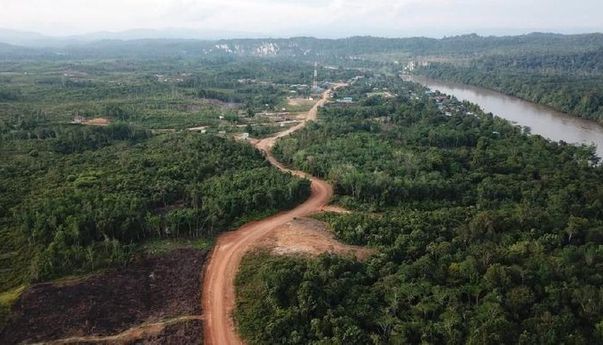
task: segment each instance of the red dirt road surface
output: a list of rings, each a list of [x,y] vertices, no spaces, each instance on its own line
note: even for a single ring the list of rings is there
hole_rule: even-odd
[[[235,231],[223,234],[218,239],[206,268],[203,286],[202,301],[204,316],[204,341],[206,345],[228,345],[243,344],[236,331],[232,314],[235,304],[235,293],[234,282],[240,262],[245,253],[256,245],[276,228],[283,225],[297,217],[303,217],[320,211],[329,201],[333,194],[333,189],[327,182],[310,176],[302,172],[289,170],[274,158],[270,152],[277,139],[288,135],[304,127],[308,121],[316,119],[319,107],[326,103],[330,96],[331,90],[326,90],[321,98],[307,114],[305,121],[274,136],[256,142],[255,146],[266,154],[268,160],[275,166],[280,169],[311,180],[311,196],[304,203],[289,211],[283,212],[265,219],[247,224]],[[335,88],[344,86],[344,84],[337,84]]]

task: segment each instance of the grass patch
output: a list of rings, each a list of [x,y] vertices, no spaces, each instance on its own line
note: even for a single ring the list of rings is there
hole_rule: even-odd
[[[156,239],[148,241],[141,245],[139,249],[140,252],[145,254],[152,255],[156,255],[165,253],[181,248],[193,248],[203,250],[211,248],[215,240],[203,237],[194,239]]]
[[[3,328],[8,318],[12,306],[22,294],[26,287],[27,286],[23,285],[16,288],[0,293],[0,330]]]

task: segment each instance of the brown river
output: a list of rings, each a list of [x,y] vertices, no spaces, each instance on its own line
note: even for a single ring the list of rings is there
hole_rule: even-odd
[[[438,90],[443,93],[454,96],[460,100],[465,100],[477,104],[486,112],[491,112],[495,115],[508,120],[515,124],[529,127],[532,134],[537,134],[555,141],[564,141],[569,143],[586,144],[595,144],[598,157],[603,157],[603,127],[596,122],[580,118],[556,111],[548,107],[535,104],[521,99],[483,88],[457,83],[432,79],[419,76],[404,76],[404,80],[412,80],[432,90]]]

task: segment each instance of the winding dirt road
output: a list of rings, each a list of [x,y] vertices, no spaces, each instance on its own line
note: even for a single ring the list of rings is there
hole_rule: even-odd
[[[267,159],[279,169],[311,180],[311,196],[303,203],[290,211],[286,211],[262,220],[249,223],[234,231],[222,234],[217,241],[205,270],[203,286],[202,301],[204,317],[204,344],[209,345],[228,345],[243,344],[236,331],[232,315],[235,305],[235,290],[234,283],[238,268],[244,254],[275,229],[287,223],[296,217],[302,217],[321,211],[323,207],[327,205],[333,194],[333,189],[327,182],[298,171],[288,169],[275,159],[271,152],[272,147],[279,138],[286,136],[304,127],[308,121],[316,119],[319,107],[325,104],[329,99],[332,89],[324,91],[321,98],[307,114],[306,118],[303,122],[272,137],[257,141],[253,144],[266,154]],[[334,90],[347,84],[336,84]]]

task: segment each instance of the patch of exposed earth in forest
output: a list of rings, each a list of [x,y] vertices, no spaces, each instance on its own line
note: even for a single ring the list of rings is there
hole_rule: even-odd
[[[111,337],[130,330],[135,336],[139,331],[149,336],[126,338],[111,343],[163,343],[173,339],[195,338],[194,344],[200,342],[202,331],[200,298],[202,269],[206,255],[205,251],[189,248],[182,248],[157,256],[139,258],[125,268],[110,271],[81,279],[38,284],[32,286],[25,291],[14,305],[9,321],[0,334],[0,343],[6,344],[46,342],[77,337]],[[183,317],[182,323],[173,321]]]
[[[302,217],[304,218],[297,218],[275,229],[264,239],[257,246],[271,249],[272,253],[279,255],[305,255],[316,256],[325,253],[353,256],[360,260],[364,259],[374,252],[366,247],[347,245],[338,241],[325,223],[315,219]]]

